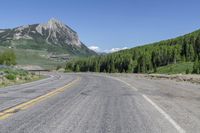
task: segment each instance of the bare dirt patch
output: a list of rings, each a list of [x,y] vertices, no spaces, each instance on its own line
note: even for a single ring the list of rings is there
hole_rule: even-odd
[[[184,81],[187,82],[198,84],[200,84],[200,75],[184,75],[180,74],[176,75],[171,75],[157,74],[150,74],[148,75],[143,75],[144,77],[152,79],[165,79],[174,80],[180,82]]]

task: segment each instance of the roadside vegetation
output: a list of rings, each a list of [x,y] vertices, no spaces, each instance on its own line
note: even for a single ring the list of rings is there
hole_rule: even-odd
[[[156,73],[161,74],[178,74],[176,73],[181,74],[188,74],[193,72],[193,67],[194,63],[192,62],[179,62],[181,63],[172,64],[165,66],[160,67],[158,68]]]
[[[3,65],[11,66],[12,65],[16,65],[16,56],[13,50],[8,49],[0,53],[0,64]]]
[[[14,51],[10,49],[7,49],[7,50],[0,52],[0,87],[4,87],[10,85],[24,83],[40,79],[41,78],[40,76],[33,74],[35,73],[30,73],[26,71],[17,69],[14,68],[14,65],[16,65],[16,56]]]
[[[3,87],[11,85],[24,83],[33,81],[41,79],[42,77],[39,76],[33,73],[30,73],[26,71],[22,70],[20,70],[12,68],[0,68],[0,87]]]
[[[87,58],[81,59],[77,59],[67,63],[66,66],[66,71],[83,72],[89,71],[94,72],[104,72],[113,73],[117,72],[122,73],[122,72],[127,73],[168,73],[166,74],[175,73],[193,73],[200,74],[200,30],[199,30],[192,33],[173,39],[163,41],[147,45],[137,47],[102,56],[98,56]]]

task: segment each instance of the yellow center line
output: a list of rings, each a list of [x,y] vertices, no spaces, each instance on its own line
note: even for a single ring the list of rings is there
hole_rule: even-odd
[[[63,92],[68,88],[72,86],[74,84],[80,80],[80,77],[78,77],[78,78],[72,81],[66,85],[60,88],[58,88],[48,93],[41,96],[35,98],[31,100],[15,106],[7,109],[3,111],[0,112],[0,120],[3,120],[9,117],[15,113],[21,110],[24,110],[30,107],[47,99],[58,94]]]

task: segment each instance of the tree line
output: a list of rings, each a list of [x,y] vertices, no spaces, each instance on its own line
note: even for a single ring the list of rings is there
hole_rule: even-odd
[[[177,38],[163,41],[130,49],[121,51],[114,53],[106,55],[86,58],[80,59],[76,59],[67,63],[66,68],[67,71],[82,72],[90,71],[93,72],[106,72],[113,73],[117,72],[122,73],[122,72],[131,73],[142,73],[157,72],[157,68],[163,66],[171,64],[175,64],[178,62],[194,62],[193,73],[200,73],[200,30]]]

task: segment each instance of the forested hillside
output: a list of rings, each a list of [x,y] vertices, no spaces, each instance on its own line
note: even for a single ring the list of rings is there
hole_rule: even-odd
[[[157,72],[157,68],[163,66],[165,66],[171,64],[175,64],[181,62],[194,62],[194,64],[192,72],[195,73],[199,73],[200,67],[200,62],[199,64],[200,56],[200,30],[199,30],[192,33],[172,39],[158,42],[152,44],[136,47],[131,49],[125,50],[110,54],[102,56],[97,56],[88,58],[80,59],[75,60],[67,63],[66,68],[67,71],[73,71],[77,72],[79,71],[83,72],[87,71],[98,72],[131,72],[140,73]]]

